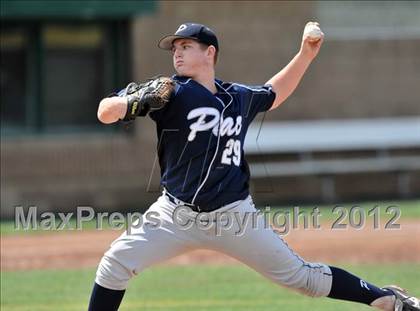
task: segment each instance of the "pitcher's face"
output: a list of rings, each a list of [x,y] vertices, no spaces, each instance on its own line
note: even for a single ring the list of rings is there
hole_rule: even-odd
[[[173,64],[176,71],[178,75],[182,76],[193,77],[197,75],[197,73],[207,68],[209,58],[207,50],[203,49],[201,45],[196,41],[192,39],[178,39],[174,41],[172,49],[173,59]]]

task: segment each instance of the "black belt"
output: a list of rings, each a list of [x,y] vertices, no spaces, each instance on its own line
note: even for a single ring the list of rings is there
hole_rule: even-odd
[[[186,206],[190,208],[192,210],[196,212],[201,212],[200,207],[196,205],[184,202],[178,199],[170,194],[166,191],[164,191],[164,195],[167,197],[170,202],[176,205],[181,206]]]
[[[203,212],[208,212],[206,213],[212,212],[220,208],[233,203],[235,202],[228,203],[230,204],[223,205],[216,207],[210,205],[208,206],[200,206],[189,203],[183,202],[185,201],[180,200],[171,194],[165,189],[163,193],[168,200],[172,203],[178,206],[184,206],[189,207],[192,211],[200,213]],[[238,200],[239,201],[242,199]]]

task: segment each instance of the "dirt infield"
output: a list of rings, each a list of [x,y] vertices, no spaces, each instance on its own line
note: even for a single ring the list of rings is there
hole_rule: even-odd
[[[287,242],[298,254],[311,261],[358,263],[367,263],[420,262],[420,220],[401,220],[401,230],[374,230],[372,225],[367,224],[363,230],[357,230],[353,229],[332,231],[324,227],[320,230],[292,230],[288,235],[284,237]],[[98,263],[102,255],[114,238],[121,233],[117,231],[101,231],[90,230],[81,232],[39,233],[41,234],[1,236],[1,270],[59,269],[68,268],[95,267]],[[238,264],[236,260],[217,252],[206,250],[197,250],[177,257],[162,264],[182,265],[197,264],[203,263],[219,265],[230,264]]]

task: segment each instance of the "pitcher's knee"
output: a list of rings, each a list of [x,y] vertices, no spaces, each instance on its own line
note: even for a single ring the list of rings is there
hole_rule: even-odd
[[[104,255],[101,260],[96,273],[96,277],[95,282],[100,285],[106,288],[116,290],[122,290],[126,289],[129,281],[135,274],[129,269],[125,267],[118,261],[106,255]]]
[[[304,294],[313,297],[324,297],[328,295],[331,289],[332,281],[332,274],[329,266],[322,264],[304,264],[302,268],[303,272],[306,276],[306,283],[304,287],[298,290]]]
[[[276,281],[278,281],[282,285],[295,290],[305,295],[313,297],[323,297],[328,295],[331,289],[332,280],[332,276],[330,268],[326,265],[322,264],[314,264],[305,262],[299,266],[294,269],[289,270],[285,273],[278,277]]]

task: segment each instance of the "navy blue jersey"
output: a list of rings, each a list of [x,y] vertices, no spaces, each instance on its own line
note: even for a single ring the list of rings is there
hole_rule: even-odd
[[[226,204],[239,200],[245,199],[249,193],[249,167],[244,158],[243,147],[247,130],[257,113],[269,110],[275,100],[275,94],[270,85],[258,86],[248,86],[236,83],[225,82],[216,79],[217,94],[213,94],[206,88],[189,77],[172,76],[176,83],[176,92],[171,101],[162,109],[148,113],[156,123],[158,142],[157,149],[161,171],[161,184],[171,194],[182,201],[196,205],[203,211],[213,210]],[[125,88],[115,95],[125,96]]]
[[[172,195],[185,202],[195,204],[202,210],[212,210],[229,203],[246,198],[249,193],[249,169],[244,157],[243,147],[247,130],[250,124],[258,112],[268,111],[276,97],[270,85],[252,87],[234,83],[227,83],[216,79],[217,94],[213,94],[206,88],[190,78],[173,76],[177,82],[176,93],[173,99],[163,109],[151,112],[149,116],[156,122],[158,141],[157,149],[161,171],[161,184]]]

